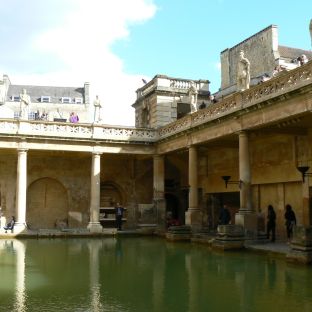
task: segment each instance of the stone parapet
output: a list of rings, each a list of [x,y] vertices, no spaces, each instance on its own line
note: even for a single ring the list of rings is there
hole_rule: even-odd
[[[169,227],[167,232],[166,235],[166,239],[170,241],[190,241],[192,234],[191,227],[186,225],[184,227],[184,225],[182,226],[173,226]]]
[[[243,226],[239,225],[219,225],[217,230],[217,234],[216,238],[212,241],[212,248],[215,249],[226,250],[230,250],[243,249],[244,247],[245,235]]]
[[[286,257],[288,262],[291,262],[303,264],[311,264],[312,262],[312,227],[296,226],[295,225],[293,232],[293,237],[290,245],[291,249],[289,253],[288,253]]]

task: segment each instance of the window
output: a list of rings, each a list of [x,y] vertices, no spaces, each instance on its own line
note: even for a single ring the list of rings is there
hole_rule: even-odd
[[[30,113],[29,111],[28,118],[30,120],[35,120],[36,119],[36,115],[37,113],[32,111]]]
[[[69,97],[62,97],[61,99],[62,103],[71,103],[71,98]]]
[[[41,96],[41,102],[45,103],[49,103],[50,101],[50,96]]]
[[[14,111],[14,119],[19,119],[20,117],[20,112],[18,111]]]
[[[20,101],[20,97],[18,96],[13,95],[12,97],[11,95],[11,101],[18,102]]]
[[[80,97],[76,97],[75,99],[75,103],[78,104],[82,104],[83,103],[83,99]]]

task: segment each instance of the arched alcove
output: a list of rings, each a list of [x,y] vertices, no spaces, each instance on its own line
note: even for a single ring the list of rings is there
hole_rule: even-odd
[[[60,221],[68,222],[68,201],[67,192],[64,186],[58,181],[54,179],[50,178],[42,178],[33,182],[28,188],[26,219],[28,225],[31,229],[46,228],[54,228],[57,220]]]
[[[100,207],[108,207],[113,206],[118,202],[124,205],[125,203],[125,197],[122,190],[119,185],[111,181],[106,181],[101,183]]]

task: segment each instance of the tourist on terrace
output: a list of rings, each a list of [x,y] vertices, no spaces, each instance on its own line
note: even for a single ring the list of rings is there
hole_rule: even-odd
[[[79,118],[77,114],[73,112],[70,114],[69,122],[70,121],[72,123],[77,123],[79,120]]]
[[[287,204],[286,207],[286,211],[284,216],[286,221],[285,223],[286,227],[287,237],[289,241],[292,237],[293,233],[293,228],[295,224],[296,226],[296,217],[294,212],[292,209],[291,205]]]
[[[271,241],[273,242],[275,241],[275,237],[276,221],[276,215],[274,209],[272,205],[269,205],[268,207],[267,224],[267,239],[270,239],[270,233],[271,235]]]
[[[303,65],[307,63],[309,61],[306,55],[304,54],[302,54],[299,58],[299,65]]]

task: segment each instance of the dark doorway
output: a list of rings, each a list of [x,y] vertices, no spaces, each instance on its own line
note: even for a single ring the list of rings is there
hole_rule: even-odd
[[[218,225],[220,208],[226,203],[231,214],[231,223],[234,224],[235,218],[235,214],[239,211],[240,205],[240,192],[227,192],[225,193],[218,193],[206,194],[206,204],[205,211],[207,216],[206,219],[207,226],[212,230],[216,230]]]
[[[170,193],[166,193],[165,195],[166,205],[166,212],[170,214],[172,219],[180,220],[178,221],[181,223],[183,219],[182,212],[183,214],[181,207],[180,207],[178,198],[174,194]]]

